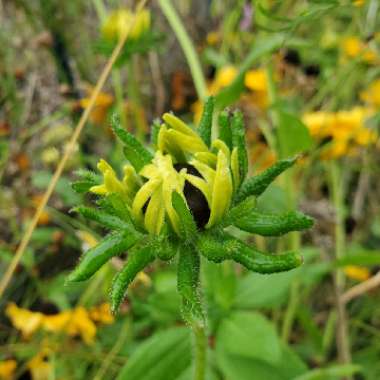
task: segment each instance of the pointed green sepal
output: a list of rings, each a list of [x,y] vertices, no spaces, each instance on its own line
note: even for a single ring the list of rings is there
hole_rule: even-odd
[[[245,133],[243,114],[239,111],[235,111],[233,115],[231,124],[232,134],[232,139],[233,147],[236,147],[238,151],[238,158],[240,174],[240,184],[244,180],[248,172],[248,156],[246,148]]]
[[[134,249],[130,252],[128,256],[127,261],[121,271],[115,275],[112,285],[110,296],[111,302],[111,309],[112,313],[116,313],[118,310],[120,305],[124,298],[129,285],[134,279],[138,273],[142,271],[145,267],[151,263],[155,258],[152,245],[148,243],[148,245]]]
[[[140,237],[140,235],[121,232],[110,234],[102,240],[95,246],[91,248],[85,253],[83,255],[77,267],[71,272],[66,281],[67,283],[84,281],[88,279],[113,257],[124,252],[135,244]]]
[[[228,244],[231,257],[235,262],[239,263],[249,270],[259,273],[266,274],[288,271],[299,267],[303,262],[303,258],[299,253],[293,252],[288,252],[278,255],[263,253],[239,240],[235,239]]]
[[[164,261],[170,261],[176,254],[178,252],[179,248],[178,242],[172,239],[169,239],[167,235],[159,235],[155,240],[154,245],[155,243],[155,255],[160,259]]]
[[[253,247],[246,244],[240,240],[224,232],[220,232],[217,234],[210,234],[202,236],[197,243],[197,247],[201,254],[209,260],[217,263],[229,259],[241,264],[249,270],[256,272],[265,274],[286,271],[293,269],[301,265],[303,261],[302,256],[294,252],[289,252],[279,255],[268,254],[260,252]]]
[[[179,254],[177,284],[178,293],[182,296],[182,312],[184,319],[191,323],[195,320],[202,323],[205,321],[199,294],[199,283],[200,257],[191,245],[186,247],[181,247]]]
[[[215,101],[214,97],[211,96],[206,99],[202,115],[198,129],[198,133],[199,135],[207,146],[210,147],[212,130],[213,114]]]
[[[172,203],[175,210],[179,218],[179,224],[180,236],[181,240],[184,240],[188,242],[195,240],[197,233],[197,229],[196,224],[192,215],[185,201],[181,195],[177,192],[172,192]]]
[[[225,110],[221,112],[220,113],[218,117],[219,135],[220,136],[218,136],[220,140],[224,141],[231,151],[233,146],[232,143],[232,133],[230,125],[229,115],[228,111]]]
[[[83,206],[79,206],[73,209],[74,212],[77,212],[85,218],[96,222],[106,228],[112,230],[122,230],[134,233],[136,232],[131,224],[123,220],[116,216],[110,214],[104,211],[96,209]]]
[[[161,126],[161,122],[159,119],[155,119],[152,124],[151,129],[151,143],[154,148],[157,148],[158,142],[158,137]]]
[[[279,214],[264,214],[256,211],[252,211],[248,215],[235,219],[233,224],[237,227],[245,231],[264,236],[280,236],[292,231],[300,231],[312,227],[314,222],[312,218],[300,212],[293,211]]]
[[[124,154],[125,156],[138,173],[143,167],[151,162],[153,158],[153,156],[133,135],[121,127],[117,117],[114,116],[111,123],[113,131],[125,145],[124,150]]]
[[[250,196],[229,210],[227,216],[224,221],[222,221],[223,226],[227,226],[235,224],[242,218],[248,217],[253,211],[256,207],[257,201],[255,196]]]
[[[261,173],[246,180],[242,185],[235,199],[235,203],[239,203],[247,197],[252,195],[257,196],[261,195],[274,180],[283,172],[292,166],[293,166],[297,159],[297,157],[291,158],[277,161],[276,163]]]
[[[91,171],[87,170],[79,170],[74,173],[80,178],[76,181],[71,184],[72,188],[78,193],[83,193],[88,192],[91,187],[99,185],[102,183],[102,176]]]

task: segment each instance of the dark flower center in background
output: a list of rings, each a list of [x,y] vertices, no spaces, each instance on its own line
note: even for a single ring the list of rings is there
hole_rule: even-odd
[[[210,215],[210,210],[206,199],[202,192],[197,188],[187,181],[185,181],[184,191],[183,191],[189,208],[199,229],[203,229],[207,223],[209,219]],[[176,163],[174,167],[178,173],[182,168],[186,168],[189,175],[190,174],[198,177],[202,177],[201,175],[195,167],[189,164]]]

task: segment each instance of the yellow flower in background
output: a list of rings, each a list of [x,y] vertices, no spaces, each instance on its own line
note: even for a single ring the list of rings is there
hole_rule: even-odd
[[[116,40],[128,31],[128,40],[137,39],[149,29],[151,22],[151,18],[149,10],[143,10],[137,14],[128,9],[119,9],[109,14],[103,25],[101,30],[103,37],[108,40]],[[131,26],[132,23],[134,23],[132,27]],[[134,21],[135,16],[136,20]]]
[[[218,70],[214,79],[209,85],[208,87],[208,91],[209,95],[213,95],[217,94],[220,90],[230,85],[235,78],[238,72],[238,70],[235,66],[231,65],[228,65],[223,67]]]
[[[365,121],[375,113],[372,109],[363,107],[355,107],[350,110],[344,110],[336,112],[327,112],[321,111],[305,114],[302,120],[309,129],[312,136],[317,140],[321,140],[329,137],[331,141],[323,150],[322,157],[326,159],[332,159],[340,157],[344,155],[351,155],[356,154],[357,147],[370,145],[376,141],[377,137],[377,133],[365,126]]]
[[[269,101],[268,98],[268,81],[266,73],[264,69],[255,69],[247,71],[244,81],[246,88],[251,91],[250,98],[251,102],[257,105],[261,108],[267,107]]]
[[[374,50],[369,46],[357,37],[353,36],[349,36],[351,37],[346,37],[342,40],[341,47],[343,54],[344,58],[359,58],[363,61],[369,64],[377,64],[379,61],[379,57],[375,50]]]
[[[51,380],[54,376],[54,367],[53,363],[49,359],[51,352],[45,348],[35,356],[27,363],[27,367],[29,370],[33,380]]]
[[[42,313],[30,311],[26,309],[18,308],[15,303],[10,303],[6,308],[5,313],[11,321],[13,325],[16,329],[20,330],[24,338],[29,338],[33,334],[40,328],[42,321],[43,317]]]
[[[364,5],[365,4],[365,0],[353,0],[353,4],[357,7],[360,7]]]
[[[91,122],[97,125],[102,125],[105,121],[107,117],[107,114],[114,102],[114,98],[112,95],[102,92],[100,92],[95,101],[94,107],[92,108],[89,119]],[[90,101],[91,95],[94,90],[93,86],[87,86],[85,90],[87,94],[87,96],[79,100],[80,107],[84,109],[88,107]]]
[[[0,361],[0,380],[13,380],[14,378],[15,371],[17,366],[17,362],[15,360],[11,359],[8,360]]]
[[[368,88],[360,93],[360,98],[370,106],[377,108],[380,108],[380,78],[371,83]]]
[[[31,311],[26,309],[20,308],[12,302],[6,308],[5,312],[15,328],[19,330],[24,338],[30,338],[37,330],[41,329],[53,333],[57,333],[64,332],[70,336],[80,336],[86,344],[90,344],[93,342],[96,334],[96,326],[95,322],[102,323],[113,323],[113,316],[106,316],[107,310],[107,306],[103,304],[99,306],[91,308],[89,311],[80,306],[70,310],[65,310],[57,314],[51,315],[46,315],[40,312]],[[92,319],[95,315],[96,319]]]
[[[212,31],[207,34],[206,39],[208,45],[215,46],[220,40],[220,34],[216,31]]]
[[[112,315],[109,303],[102,303],[101,305],[91,308],[89,311],[90,318],[95,322],[105,324],[112,324],[114,321],[114,316]]]
[[[369,269],[365,267],[352,265],[350,265],[344,267],[344,272],[348,278],[359,281],[365,281],[370,278],[371,275]]]

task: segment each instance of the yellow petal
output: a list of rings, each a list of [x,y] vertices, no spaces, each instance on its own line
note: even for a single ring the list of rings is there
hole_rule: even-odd
[[[222,150],[219,150],[218,155],[217,167],[216,172],[212,193],[212,201],[210,211],[210,217],[208,222],[205,228],[209,228],[214,225],[221,220],[228,208],[230,203],[233,189],[231,175],[228,160]]]
[[[106,195],[108,192],[106,186],[103,184],[101,185],[92,186],[89,190],[91,192],[95,194],[102,195]]]
[[[197,152],[194,154],[194,158],[199,161],[209,166],[214,169],[216,168],[217,159],[216,155],[210,152]]]
[[[204,143],[199,136],[193,137],[194,136],[189,136],[185,134],[172,129],[167,131],[166,136],[171,145],[179,147],[182,151],[190,153],[202,152],[207,152],[208,150],[207,146]]]
[[[219,139],[217,139],[212,142],[212,147],[216,149],[218,150],[216,151],[222,150],[225,155],[226,156],[228,161],[230,160],[230,151],[228,147],[225,143],[225,142]]]
[[[159,186],[152,195],[150,200],[145,214],[144,223],[146,230],[152,234],[159,234],[164,223],[165,212],[165,208],[163,207],[162,200],[162,190]]]
[[[234,147],[231,156],[231,169],[233,178],[234,186],[235,190],[240,184],[240,177],[239,166],[238,155],[238,151],[237,147]]]
[[[211,208],[212,201],[211,203],[212,198],[212,189],[207,183],[205,180],[199,177],[190,174],[186,174],[185,179],[189,182],[195,187],[197,188],[202,192],[206,199],[210,208]]]
[[[195,160],[191,160],[189,163],[196,168],[203,178],[207,183],[210,188],[214,187],[213,186],[216,171],[205,164],[199,161]]]
[[[160,185],[161,181],[160,179],[155,179],[157,180],[150,180],[141,187],[137,193],[133,201],[132,208],[132,214],[135,219],[141,223],[143,223],[143,216],[142,209],[145,204],[159,185]]]

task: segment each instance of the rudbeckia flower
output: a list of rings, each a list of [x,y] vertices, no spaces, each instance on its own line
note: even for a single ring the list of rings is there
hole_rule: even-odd
[[[345,155],[354,155],[359,147],[367,146],[374,143],[377,139],[377,135],[376,131],[370,129],[365,126],[365,121],[375,113],[372,109],[364,107],[356,107],[349,110],[344,110],[336,112],[330,112],[320,111],[304,114],[303,121],[308,128],[312,136],[317,140],[327,139],[331,140],[323,149],[322,154],[322,158],[329,159],[339,158]]]
[[[312,219],[296,211],[279,214],[262,214],[256,208],[256,199],[277,176],[296,162],[296,158],[285,159],[277,162],[263,172],[253,177],[248,177],[248,159],[245,143],[243,116],[238,110],[232,114],[222,111],[218,118],[218,128],[212,140],[212,130],[214,99],[210,98],[206,101],[199,127],[194,129],[171,113],[164,114],[161,122],[154,123],[152,133],[152,149],[146,148],[132,135],[121,127],[117,119],[112,119],[113,130],[124,144],[124,154],[129,163],[124,168],[124,176],[121,180],[114,169],[102,159],[98,166],[104,177],[102,183],[91,173],[82,172],[81,186],[74,188],[99,194],[98,209],[81,206],[76,209],[85,218],[96,221],[111,232],[94,247],[90,248],[66,281],[70,282],[85,281],[112,257],[128,251],[128,258],[123,268],[115,275],[110,294],[112,311],[116,312],[132,280],[155,259],[170,260],[178,254],[178,289],[183,298],[185,314],[201,319],[203,314],[198,292],[198,275],[201,255],[213,262],[219,263],[225,260],[234,260],[248,269],[262,273],[269,273],[289,270],[301,264],[302,259],[297,252],[289,252],[279,255],[263,253],[230,234],[225,228],[232,225],[245,231],[265,236],[278,236],[288,232],[308,228],[313,224]]]
[[[9,360],[0,361],[0,380],[10,380],[14,379],[14,374],[17,366],[17,362],[16,361],[12,359],[7,359]]]
[[[15,328],[21,331],[22,335],[26,339],[30,338],[37,330],[41,329],[53,333],[65,332],[68,336],[80,336],[86,344],[91,344],[94,340],[97,328],[95,323],[113,323],[113,318],[108,312],[110,306],[103,305],[90,309],[89,311],[82,307],[77,307],[71,310],[65,310],[56,314],[45,314],[41,312],[20,308],[12,302],[7,307],[5,312]]]

